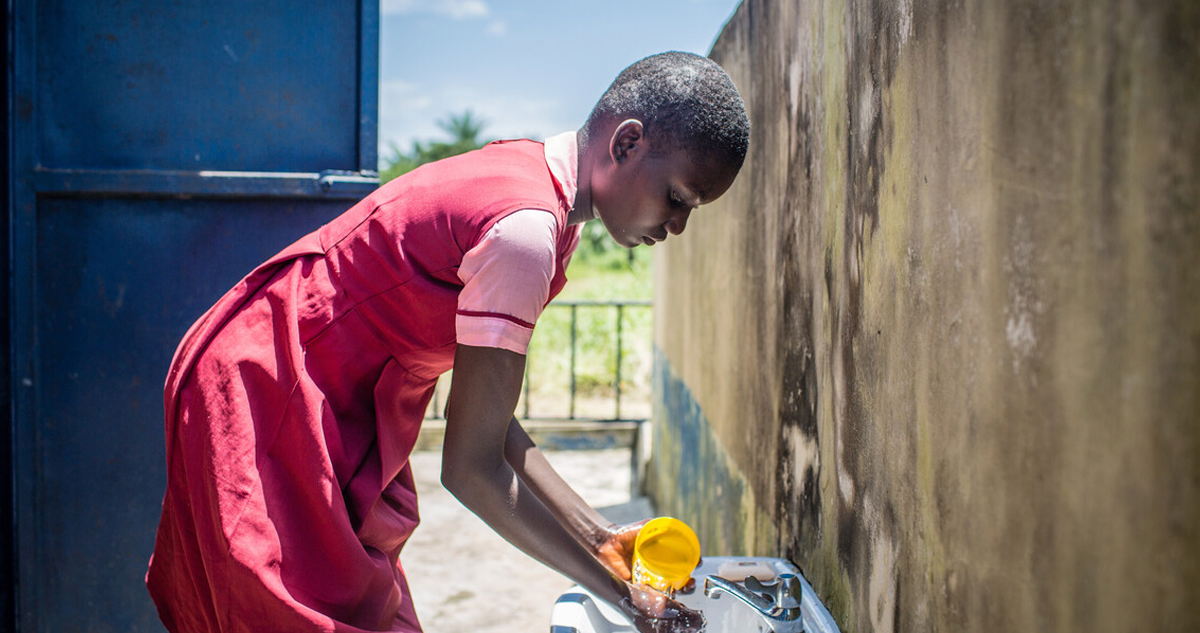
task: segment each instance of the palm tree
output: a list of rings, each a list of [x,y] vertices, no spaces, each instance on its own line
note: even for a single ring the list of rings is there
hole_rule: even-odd
[[[392,147],[393,157],[380,174],[381,182],[387,182],[424,164],[477,149],[491,141],[479,139],[485,124],[469,109],[460,114],[452,114],[436,123],[440,128],[451,135],[451,142],[429,141],[423,144],[419,141],[414,141],[412,151],[408,153],[401,152],[393,143]]]
[[[477,117],[469,109],[458,115],[451,114],[448,119],[437,122],[439,127],[452,135],[456,142],[480,147],[484,144],[477,140],[484,127],[485,123]]]

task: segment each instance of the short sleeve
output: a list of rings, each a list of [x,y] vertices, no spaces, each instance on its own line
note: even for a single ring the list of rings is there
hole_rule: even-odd
[[[535,323],[548,300],[557,259],[557,221],[554,215],[544,210],[524,209],[513,213],[497,221],[477,244],[463,256],[458,275],[464,286],[459,296],[456,318],[456,339],[459,344],[483,347],[496,347],[522,354],[526,353]]]

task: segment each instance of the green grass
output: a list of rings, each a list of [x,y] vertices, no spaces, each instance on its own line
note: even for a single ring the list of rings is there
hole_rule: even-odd
[[[567,270],[568,283],[558,298],[564,300],[586,300],[651,299],[653,290],[650,251],[646,248],[631,249],[615,248],[599,252],[587,250],[581,245]]]
[[[576,308],[575,375],[575,417],[609,418],[616,416],[615,383],[617,366],[618,310],[612,307],[581,306]],[[555,302],[574,301],[650,300],[652,296],[651,256],[647,249],[591,248],[585,241],[573,259],[567,273],[569,281]],[[527,388],[530,417],[566,417],[570,413],[571,339],[571,309],[551,304],[539,320],[529,349]],[[627,306],[621,310],[621,400],[620,417],[648,417],[651,361],[652,310],[650,306]],[[525,412],[523,401],[518,408],[519,415]]]

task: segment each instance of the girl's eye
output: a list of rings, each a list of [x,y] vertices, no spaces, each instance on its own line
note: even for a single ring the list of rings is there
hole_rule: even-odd
[[[678,195],[675,190],[671,189],[669,197],[669,200],[672,206],[680,207],[684,206],[684,202],[682,200]]]

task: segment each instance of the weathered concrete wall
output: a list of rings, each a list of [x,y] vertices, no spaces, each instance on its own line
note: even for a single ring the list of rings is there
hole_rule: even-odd
[[[1200,2],[1130,0],[1018,1],[745,0],[712,51],[744,91],[755,127],[748,165],[727,198],[694,214],[687,233],[657,251],[655,440],[648,482],[662,509],[696,525],[708,553],[786,555],[801,565],[845,631],[1200,631],[1200,139]]]

